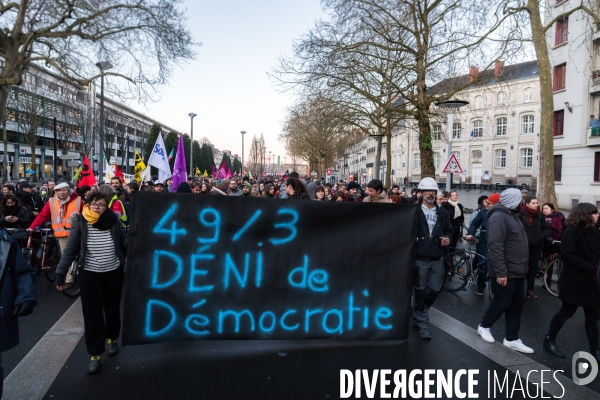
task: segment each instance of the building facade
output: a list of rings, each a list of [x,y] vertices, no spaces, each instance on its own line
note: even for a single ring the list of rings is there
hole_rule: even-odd
[[[445,181],[446,175],[443,171],[448,159],[448,137],[452,138],[452,151],[463,168],[463,174],[454,174],[453,181],[476,184],[525,184],[536,187],[539,171],[539,127],[541,106],[539,92],[539,80],[536,61],[505,66],[499,62],[493,71],[486,71],[479,82],[458,94],[455,98],[468,101],[468,106],[455,111],[452,129],[448,129],[446,113],[432,105],[431,129],[436,181]],[[402,184],[406,176],[410,182],[421,180],[421,155],[419,149],[419,135],[415,120],[408,119],[401,121],[394,127],[390,144],[383,137],[381,161],[379,171],[374,170],[377,147],[377,138],[369,136],[347,150],[346,156],[337,160],[342,179],[354,174],[361,177],[361,183],[376,178],[383,180],[388,167],[385,154],[387,145],[391,146],[390,174],[392,184]],[[480,74],[476,67],[472,67],[470,73],[438,83],[431,90],[446,91],[449,85],[462,84]]]
[[[1,180],[29,177],[32,180],[55,176],[71,177],[75,170],[79,166],[84,154],[88,154],[95,170],[101,158],[99,152],[99,120],[100,96],[97,92],[98,87],[93,83],[86,87],[76,85],[55,74],[33,63],[24,74],[22,85],[12,87],[7,104],[6,126],[8,142],[6,150],[0,140],[0,162],[7,156],[9,176]],[[125,170],[133,171],[135,149],[142,154],[152,125],[157,123],[165,133],[174,130],[126,106],[105,97],[105,143],[106,154],[112,163],[123,165]],[[56,148],[56,171],[54,171],[54,156]],[[4,64],[0,58],[0,67]]]
[[[547,41],[553,74],[554,106],[553,122],[555,183],[559,208],[568,209],[580,202],[588,202],[600,207],[600,136],[590,128],[590,116],[600,117],[600,31],[589,16],[580,10],[567,17],[558,20],[552,28],[547,31]],[[563,13],[581,4],[581,0],[547,0],[545,21],[551,20]],[[600,6],[597,1],[583,0],[591,9],[598,13]]]

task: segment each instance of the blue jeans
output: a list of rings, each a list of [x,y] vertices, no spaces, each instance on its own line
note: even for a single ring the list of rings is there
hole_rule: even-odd
[[[474,272],[479,267],[479,273],[477,279],[477,289],[479,292],[483,292],[487,286],[488,275],[487,272],[488,270],[487,259],[483,264],[478,267],[480,260],[480,256],[475,256],[473,260],[473,265],[472,265]]]

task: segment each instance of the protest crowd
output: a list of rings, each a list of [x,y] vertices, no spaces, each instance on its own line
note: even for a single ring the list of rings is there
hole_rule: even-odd
[[[411,322],[422,339],[430,340],[429,311],[443,287],[447,268],[444,256],[462,241],[476,241],[477,254],[485,258],[483,262],[473,262],[480,269],[474,294],[481,297],[490,284],[494,294],[477,330],[482,340],[493,344],[495,340],[490,331],[491,326],[504,315],[506,323],[504,345],[518,352],[533,353],[533,349],[521,341],[519,334],[524,302],[537,299],[534,283],[542,255],[556,257],[559,252],[564,265],[559,281],[550,281],[548,285],[560,285],[560,307],[549,323],[547,336],[539,340],[545,350],[558,357],[566,357],[560,349],[559,331],[580,306],[585,311],[585,328],[590,352],[600,361],[599,337],[600,293],[596,278],[600,255],[600,235],[597,207],[585,202],[574,206],[567,218],[553,205],[514,188],[479,198],[468,222],[465,217],[466,207],[460,203],[457,191],[440,191],[434,178],[423,178],[417,187],[409,191],[397,184],[388,189],[376,178],[362,185],[355,181],[327,183],[286,171],[283,175],[262,176],[254,180],[251,174],[224,177],[188,176],[176,183],[171,175],[164,180],[125,181],[116,175],[106,184],[90,185],[80,182],[56,182],[47,179],[39,188],[25,180],[4,183],[0,203],[0,229],[17,228],[35,230],[44,226],[51,226],[60,245],[62,258],[56,270],[56,288],[63,291],[71,285],[70,266],[78,257],[82,305],[85,325],[85,340],[90,358],[88,373],[100,372],[102,354],[117,355],[121,322],[120,305],[127,245],[127,227],[131,218],[131,200],[137,191],[147,191],[169,196],[173,193],[185,193],[191,196],[200,195],[272,198],[281,201],[302,200],[328,202],[385,203],[419,205],[414,262]],[[14,312],[0,319],[2,335],[15,335],[17,317],[31,313],[35,304],[35,287],[24,281],[28,273],[19,252],[12,252],[20,268],[3,270],[3,274],[16,274],[12,279],[21,282],[10,291],[2,291],[2,303],[9,303]],[[24,246],[23,237],[11,237],[3,232],[0,240]]]

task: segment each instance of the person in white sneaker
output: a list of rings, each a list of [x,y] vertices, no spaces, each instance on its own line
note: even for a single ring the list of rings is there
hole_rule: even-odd
[[[494,296],[478,328],[478,333],[483,340],[491,343],[495,342],[489,328],[504,314],[505,318],[505,337],[503,344],[507,347],[523,353],[534,353],[533,349],[524,345],[519,337],[521,315],[525,299],[525,280],[528,269],[528,242],[524,226],[518,216],[518,212],[522,202],[522,195],[518,189],[507,189],[500,195],[500,202],[489,211],[488,230],[487,234],[489,265],[488,276],[492,278],[491,284]]]

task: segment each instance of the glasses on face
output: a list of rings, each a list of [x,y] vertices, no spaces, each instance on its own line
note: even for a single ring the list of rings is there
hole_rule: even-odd
[[[90,203],[89,206],[95,208],[105,208],[107,206],[106,203]]]

